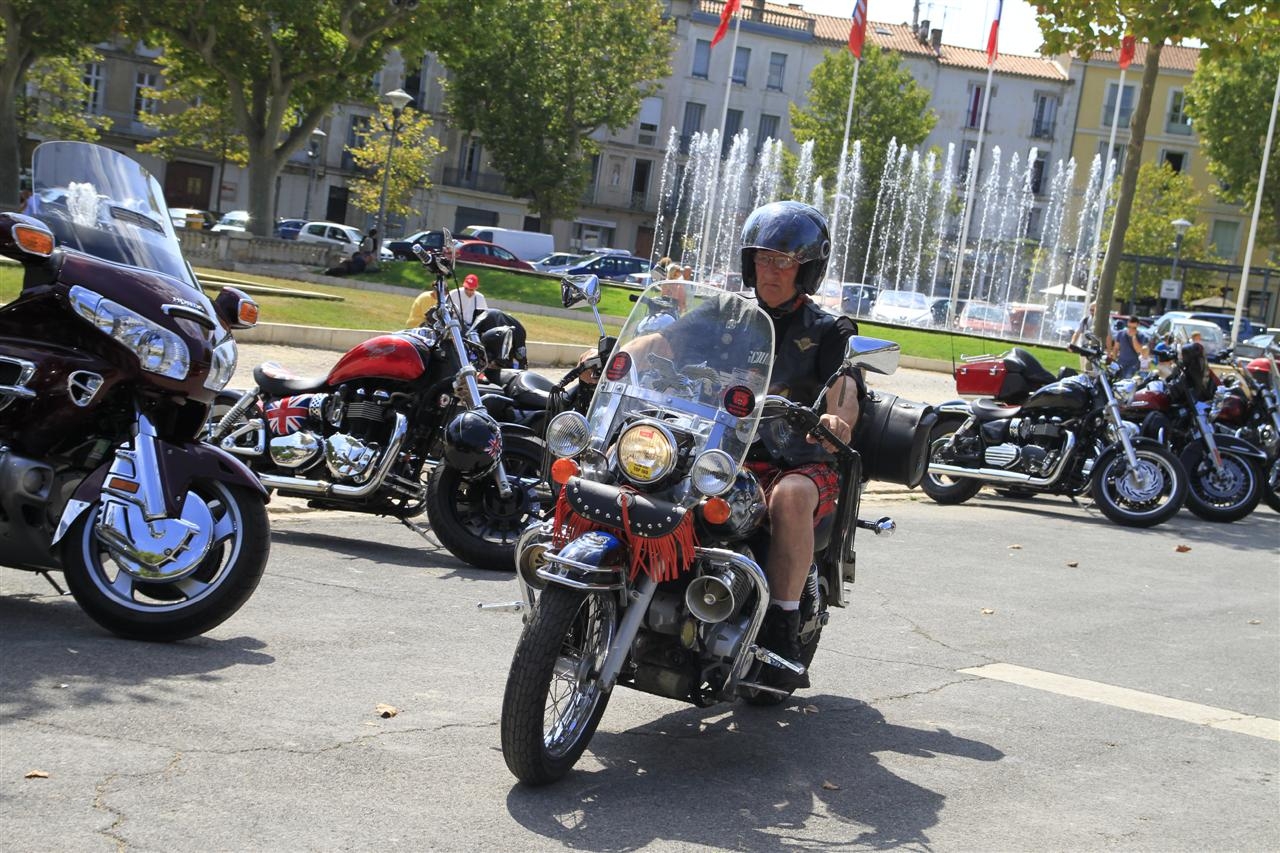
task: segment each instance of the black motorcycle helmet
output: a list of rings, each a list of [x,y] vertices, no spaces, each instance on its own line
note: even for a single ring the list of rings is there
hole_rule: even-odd
[[[741,240],[740,261],[744,287],[755,288],[754,254],[758,248],[789,254],[801,263],[795,283],[799,292],[811,295],[815,292],[825,273],[831,247],[827,223],[821,212],[809,205],[793,201],[779,201],[759,207],[749,215],[744,225]]]
[[[481,477],[491,471],[501,457],[503,448],[501,431],[497,422],[489,414],[479,411],[465,411],[456,416],[445,428],[444,462],[456,469],[466,478]]]

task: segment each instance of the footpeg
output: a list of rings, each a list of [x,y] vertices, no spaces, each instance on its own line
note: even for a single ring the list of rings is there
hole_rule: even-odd
[[[806,667],[802,664],[787,659],[759,646],[753,646],[752,653],[754,658],[766,664],[791,671],[798,675],[806,673]]]
[[[791,692],[786,690],[756,682],[749,682],[743,681],[738,684],[739,688],[747,688],[759,691],[786,697],[790,696]]]
[[[478,609],[485,612],[500,613],[524,613],[530,609],[529,605],[523,601],[514,601],[486,604],[482,603],[477,605]]]
[[[885,516],[873,522],[861,519],[856,520],[856,525],[858,528],[872,531],[876,535],[887,534],[892,535],[896,530],[896,522],[890,517]]]

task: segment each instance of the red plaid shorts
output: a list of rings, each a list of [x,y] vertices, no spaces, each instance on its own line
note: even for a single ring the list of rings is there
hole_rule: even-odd
[[[759,480],[768,500],[776,483],[785,475],[798,474],[809,478],[818,489],[818,503],[814,513],[814,525],[834,511],[839,494],[839,478],[833,466],[827,463],[819,462],[808,463],[784,470],[769,462],[753,462],[749,461],[744,464]]]

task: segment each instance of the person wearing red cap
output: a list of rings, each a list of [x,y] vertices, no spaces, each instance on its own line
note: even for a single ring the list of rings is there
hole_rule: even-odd
[[[469,274],[464,278],[462,287],[453,290],[449,293],[448,298],[451,304],[458,312],[464,327],[470,327],[477,315],[488,308],[485,298],[479,291],[480,282],[476,274]]]

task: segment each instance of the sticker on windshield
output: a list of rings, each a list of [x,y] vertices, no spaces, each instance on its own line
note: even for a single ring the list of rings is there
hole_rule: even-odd
[[[624,351],[616,354],[611,361],[605,373],[606,378],[610,381],[618,381],[625,377],[630,372],[632,365],[632,360],[630,354]]]
[[[755,409],[755,396],[749,387],[740,385],[729,388],[724,394],[724,407],[729,414],[740,418],[748,416]]]

